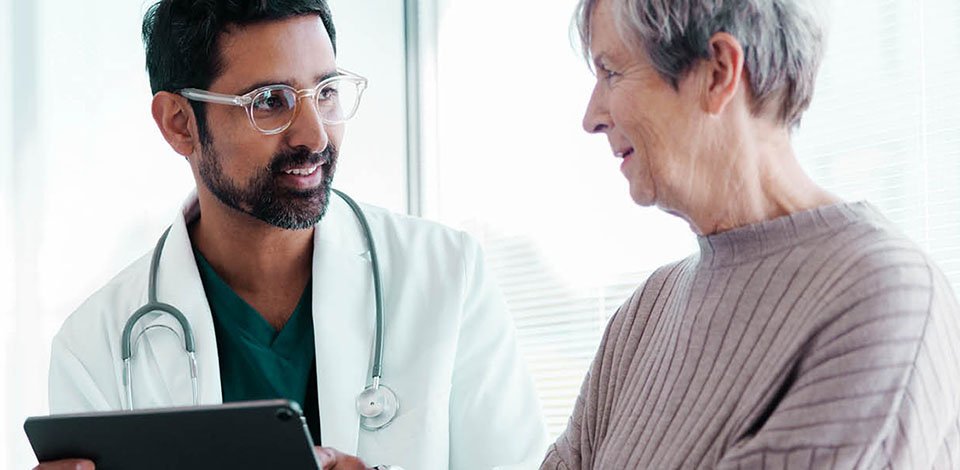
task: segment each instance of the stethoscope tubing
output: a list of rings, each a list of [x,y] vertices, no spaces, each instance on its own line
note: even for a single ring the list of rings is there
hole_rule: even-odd
[[[188,357],[192,386],[194,405],[199,405],[199,395],[198,372],[195,353],[195,340],[192,328],[186,316],[174,306],[158,301],[157,288],[159,264],[163,248],[172,227],[168,227],[159,239],[153,252],[150,265],[148,285],[148,302],[127,319],[121,337],[121,358],[123,362],[123,382],[126,398],[126,408],[133,410],[132,359],[135,345],[131,338],[135,324],[144,316],[153,312],[161,312],[169,314],[177,320],[183,332],[184,348]],[[371,229],[363,211],[353,199],[337,189],[331,188],[353,211],[364,233],[370,255],[375,297],[376,323],[375,348],[372,375],[372,384],[364,391],[371,390],[377,393],[384,391],[392,396],[395,406],[393,412],[385,424],[370,427],[360,423],[366,428],[375,430],[384,427],[391,421],[399,406],[394,392],[381,384],[383,369],[384,318],[382,288],[377,252]],[[138,334],[137,340],[150,328],[149,326]]]
[[[374,383],[378,385],[382,376],[382,370],[384,318],[381,282],[379,264],[375,245],[368,222],[363,212],[355,201],[344,193],[336,189],[331,188],[336,194],[344,200],[355,214],[361,226],[366,238],[371,261],[374,287],[376,318],[376,326],[375,349],[372,376]]]

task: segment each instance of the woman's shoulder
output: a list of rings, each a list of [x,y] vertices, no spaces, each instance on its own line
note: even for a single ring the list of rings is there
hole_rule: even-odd
[[[624,323],[633,323],[636,318],[650,315],[656,306],[668,301],[667,297],[678,295],[677,285],[690,285],[681,280],[695,272],[697,265],[697,257],[693,256],[667,264],[656,269],[646,277],[638,287],[623,302],[613,315],[608,325],[608,330]]]
[[[879,217],[852,224],[823,245],[822,250],[830,249],[829,269],[820,269],[817,303],[821,322],[834,325],[845,324],[852,328],[857,325],[873,325],[884,324],[892,330],[904,331],[927,324],[936,317],[954,317],[960,313],[952,287],[931,256],[916,243],[885,218]]]
[[[836,264],[837,277],[835,286],[863,285],[864,280],[874,288],[891,288],[899,285],[932,286],[933,279],[940,271],[931,257],[916,243],[885,218],[879,217],[862,221],[850,225],[824,243],[824,247],[830,246],[833,254],[830,259]]]

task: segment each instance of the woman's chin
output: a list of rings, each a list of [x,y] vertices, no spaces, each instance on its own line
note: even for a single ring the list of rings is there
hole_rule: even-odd
[[[640,206],[646,207],[650,207],[656,205],[656,198],[654,193],[650,191],[645,188],[635,188],[631,187],[630,192],[631,197],[636,204]]]

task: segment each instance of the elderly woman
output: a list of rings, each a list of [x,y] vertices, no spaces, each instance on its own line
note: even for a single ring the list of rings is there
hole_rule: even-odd
[[[622,306],[609,324],[565,432],[550,449],[542,468],[666,469],[671,468],[960,468],[960,319],[953,291],[933,263],[869,204],[843,202],[814,184],[800,168],[791,148],[791,132],[810,102],[822,49],[822,30],[815,17],[796,0],[581,0],[577,26],[598,78],[583,121],[586,131],[606,135],[636,204],[656,206],[687,221],[698,237],[700,253],[657,270]]]

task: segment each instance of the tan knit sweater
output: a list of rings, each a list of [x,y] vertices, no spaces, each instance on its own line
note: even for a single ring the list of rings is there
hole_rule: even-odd
[[[609,325],[565,431],[549,450],[542,469],[802,468],[807,469],[895,468],[899,469],[960,468],[960,311],[950,286],[929,259],[866,203],[829,206],[699,239],[701,253],[657,271],[619,310]]]

